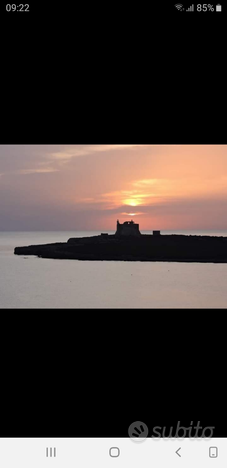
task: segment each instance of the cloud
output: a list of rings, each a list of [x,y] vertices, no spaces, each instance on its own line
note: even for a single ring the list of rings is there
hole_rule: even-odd
[[[227,187],[227,146],[165,145],[96,145],[0,145],[0,222],[3,229],[50,228],[57,229],[74,227],[112,227],[115,223],[115,219],[133,217],[143,226],[168,226],[173,222],[180,227],[183,221],[194,226],[204,224],[212,226],[226,225]]]
[[[19,170],[17,173],[25,175],[29,174],[40,173],[47,173],[58,172],[59,170],[60,169],[46,168],[37,168],[32,169],[27,169]]]
[[[227,177],[224,174],[220,177],[204,177],[202,180],[200,176],[177,178],[160,178],[140,179],[132,181],[127,186],[131,186],[131,190],[121,190],[104,193],[101,195],[101,199],[110,207],[130,206],[133,213],[134,213],[136,207],[144,208],[146,206],[151,208],[158,205],[163,205],[167,206],[181,201],[190,200],[207,199],[211,197],[215,198],[223,196],[227,197]]]
[[[64,151],[54,152],[50,155],[47,156],[51,158],[52,159],[65,163],[72,159],[72,158],[93,155],[102,152],[107,152],[120,149],[122,150],[135,147],[139,145],[96,145],[86,146],[74,145],[76,146],[71,147],[73,146],[66,147],[65,146]]]
[[[121,150],[125,155],[128,154],[126,150],[136,148],[138,145],[0,145],[0,174],[23,174],[44,173],[60,171],[71,161],[76,158],[80,158],[88,156],[93,156],[112,152]]]
[[[140,205],[144,203],[144,199],[149,199],[156,195],[154,195],[150,193],[146,193],[133,189],[131,190],[127,190],[115,191],[107,193],[102,194],[102,198],[107,202],[116,206],[117,205],[124,205],[135,206]],[[151,202],[151,200],[148,200],[148,202]],[[153,203],[154,199],[152,202]]]
[[[145,214],[144,212],[137,212],[133,213],[123,212],[120,214],[130,216],[135,216]]]
[[[81,202],[85,203],[96,202],[95,198],[93,197],[84,197],[86,198],[81,198],[80,201]]]
[[[223,194],[227,195],[227,176],[218,174],[220,176],[206,177],[201,178],[201,175],[195,176],[176,178],[167,178],[145,179],[134,181],[132,186],[137,187],[142,191],[143,189],[145,195],[141,194],[136,196],[143,198],[143,197],[150,198],[150,202],[152,202],[152,198],[156,197],[161,200],[165,198],[171,201],[175,198],[178,199],[189,198],[191,199],[199,197],[208,197],[212,194],[214,196],[218,194]]]

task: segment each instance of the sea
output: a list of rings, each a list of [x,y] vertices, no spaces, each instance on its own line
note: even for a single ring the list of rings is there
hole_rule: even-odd
[[[101,231],[71,232],[64,231],[60,232],[0,232],[0,308],[13,308],[18,309],[41,308],[56,309],[61,308],[76,309],[80,308],[96,309],[121,308],[125,309],[200,308],[227,308],[227,264],[174,262],[89,261],[71,260],[45,259],[32,256],[20,256],[14,255],[14,247],[59,242],[65,242],[71,237],[80,237],[98,235]],[[162,234],[179,234],[227,236],[227,231],[178,231],[161,231]],[[105,231],[112,235],[115,231]],[[152,231],[143,231],[145,235]]]

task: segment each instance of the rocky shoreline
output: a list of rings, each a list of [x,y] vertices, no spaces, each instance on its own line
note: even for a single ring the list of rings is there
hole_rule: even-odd
[[[94,261],[104,260],[109,261],[139,261],[190,262],[227,263],[227,237],[209,236],[175,235],[162,235],[158,236],[150,235],[142,235],[138,238],[131,236],[123,238],[119,238],[114,235],[106,235],[108,234],[90,237],[72,238],[66,242],[50,244],[23,246],[25,247],[15,247],[14,254],[19,255],[34,255],[41,258],[85,260]]]

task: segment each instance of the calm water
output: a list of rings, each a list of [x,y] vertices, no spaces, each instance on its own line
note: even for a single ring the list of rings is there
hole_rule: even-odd
[[[0,308],[124,308],[227,308],[227,290],[226,286],[227,270],[227,264],[178,263],[156,262],[152,263],[144,262],[133,262],[58,260],[19,256],[14,255],[14,247],[26,245],[67,241],[69,237],[81,237],[87,235],[97,235],[97,232],[0,232]],[[227,232],[222,231],[199,231],[195,232],[175,231],[174,233],[217,235],[227,236]],[[171,234],[170,230],[165,232]]]

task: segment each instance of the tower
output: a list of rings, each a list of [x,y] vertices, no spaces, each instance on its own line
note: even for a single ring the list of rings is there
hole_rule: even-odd
[[[137,237],[141,236],[141,234],[139,230],[139,224],[134,223],[134,221],[133,220],[129,221],[125,221],[122,225],[117,219],[117,229],[115,235],[115,236],[119,237],[126,236],[132,236]]]

